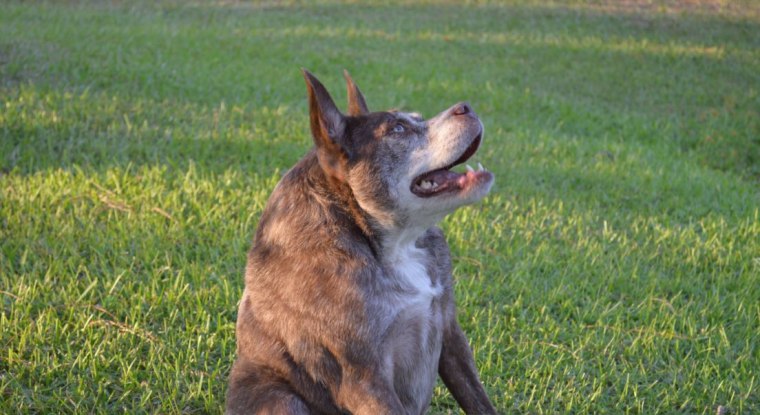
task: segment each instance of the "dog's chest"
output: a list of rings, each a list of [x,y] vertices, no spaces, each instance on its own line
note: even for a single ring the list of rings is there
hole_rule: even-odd
[[[399,287],[389,300],[389,305],[393,310],[395,315],[386,339],[388,362],[393,373],[395,388],[405,406],[413,413],[421,413],[427,407],[436,379],[442,341],[443,313],[441,298],[444,289],[438,275],[429,275],[428,258],[427,252],[412,246],[396,252],[390,268]]]
[[[423,306],[428,304],[434,299],[441,295],[443,288],[438,277],[429,273],[427,261],[429,261],[427,252],[413,246],[398,248],[392,257],[391,269],[392,269],[395,277],[402,287],[404,292],[402,304]]]

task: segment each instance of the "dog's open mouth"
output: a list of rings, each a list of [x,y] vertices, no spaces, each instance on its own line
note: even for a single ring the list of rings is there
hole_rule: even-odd
[[[449,165],[435,170],[424,173],[416,178],[412,181],[411,192],[420,197],[430,197],[445,193],[461,191],[476,184],[488,181],[493,177],[492,173],[486,171],[480,163],[478,163],[478,171],[467,165],[465,172],[461,173],[450,170],[456,166],[464,163],[474,155],[478,149],[481,142],[482,135],[478,134],[470,145],[458,159]]]

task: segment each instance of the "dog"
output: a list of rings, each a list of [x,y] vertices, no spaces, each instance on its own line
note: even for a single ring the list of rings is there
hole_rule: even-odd
[[[370,112],[364,97],[347,72],[348,113],[339,111],[327,90],[314,75],[303,69],[308,96],[311,131],[315,145],[276,185],[262,214],[247,259],[244,292],[240,301],[236,326],[237,356],[230,373],[226,410],[228,414],[423,414],[428,409],[438,374],[466,414],[492,414],[496,412],[481,383],[469,344],[457,321],[452,284],[450,251],[437,222],[460,206],[475,203],[486,196],[494,181],[494,174],[482,168],[456,172],[451,168],[464,163],[479,149],[483,135],[483,124],[468,103],[457,103],[426,122],[419,114],[396,111]]]

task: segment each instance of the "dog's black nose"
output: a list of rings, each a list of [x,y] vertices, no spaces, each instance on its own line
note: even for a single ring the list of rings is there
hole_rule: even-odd
[[[472,110],[469,104],[465,102],[463,102],[456,105],[455,106],[452,111],[453,115],[464,115],[468,114],[473,111]]]

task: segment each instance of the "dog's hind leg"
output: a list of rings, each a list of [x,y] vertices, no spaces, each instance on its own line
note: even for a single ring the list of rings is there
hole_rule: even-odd
[[[313,413],[305,401],[292,390],[289,385],[252,373],[241,373],[233,367],[233,372],[230,380],[225,413],[229,415],[257,414],[268,415],[312,415]]]
[[[311,415],[312,412],[301,398],[291,392],[273,389],[262,393],[258,393],[244,396],[242,400],[234,401],[228,401],[226,414],[250,414],[273,415]]]
[[[284,388],[272,387],[256,387],[255,390],[246,390],[246,388],[242,388],[228,394],[226,414],[231,415],[255,414],[268,415],[311,415],[312,412],[307,405],[300,397]]]

